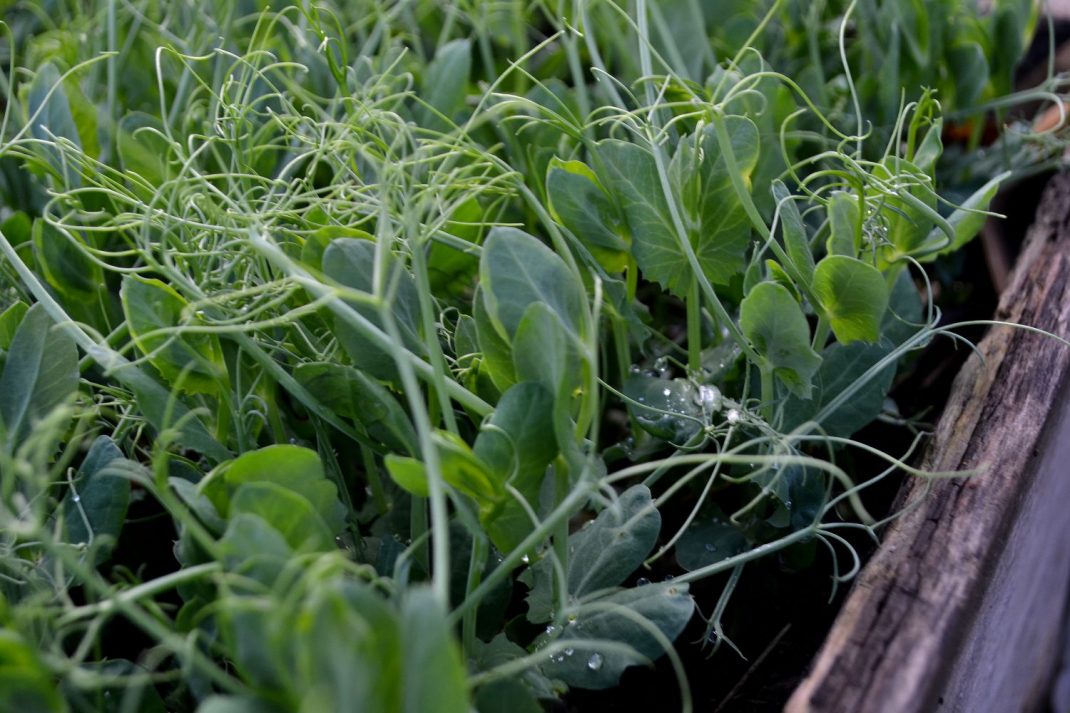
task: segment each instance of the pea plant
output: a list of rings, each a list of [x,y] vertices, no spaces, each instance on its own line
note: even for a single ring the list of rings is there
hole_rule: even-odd
[[[1008,79],[1034,20],[1032,2],[1001,2],[985,17],[954,2],[729,2],[722,13],[694,0],[535,2],[106,2],[89,5],[57,0],[7,10],[0,179],[3,306],[0,323],[0,709],[55,711],[470,711],[537,711],[572,690],[614,688],[627,668],[668,657],[685,711],[692,706],[677,637],[701,620],[708,648],[726,644],[732,592],[749,567],[832,563],[834,581],[850,579],[861,560],[846,531],[877,532],[865,490],[895,472],[934,478],[909,464],[924,430],[905,453],[887,453],[852,436],[886,412],[897,369],[939,334],[955,335],[929,299],[925,265],[964,246],[979,230],[1001,181],[1052,157],[1052,142],[1009,129],[1005,166],[950,171],[942,160],[945,114],[967,118],[1014,102]],[[851,468],[855,452],[883,460],[880,473]],[[1057,97],[1059,77],[1024,98]],[[697,581],[720,588],[711,602],[692,593]]]

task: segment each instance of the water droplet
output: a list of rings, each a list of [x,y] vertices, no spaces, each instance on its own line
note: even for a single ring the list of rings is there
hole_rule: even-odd
[[[705,550],[712,553],[717,551],[717,547],[714,544],[710,543],[706,543],[704,546]]]
[[[729,424],[737,424],[741,419],[741,415],[739,411],[735,409],[730,409],[727,413],[726,417]]]
[[[77,493],[73,495],[73,501],[76,502],[80,502],[81,498],[79,494],[78,495]]]
[[[530,563],[530,559],[529,555],[526,554],[522,556],[521,560],[523,564],[528,564]]]
[[[673,580],[674,579],[674,575],[670,574],[666,575],[666,576],[664,581],[668,582]]]
[[[784,502],[784,506],[789,509],[792,508],[792,500],[789,499]]]
[[[719,411],[722,405],[722,396],[720,390],[715,387],[703,385],[699,389],[699,398],[704,411],[708,414]]]
[[[637,586],[643,586],[647,585],[651,582],[648,578],[644,577],[639,577],[636,582]]]
[[[667,397],[671,395],[671,393],[672,393],[670,389],[667,388],[663,390],[663,395]]]
[[[634,375],[638,375],[641,371],[640,367],[638,365],[634,364],[630,366],[629,372]]]
[[[571,657],[574,653],[575,652],[574,648],[569,647],[565,649],[564,654],[567,657]]]
[[[603,656],[598,653],[594,653],[588,659],[587,664],[588,670],[597,671],[602,667],[604,661]]]
[[[552,624],[547,626],[545,632],[547,636],[553,636],[556,631],[556,627]]]

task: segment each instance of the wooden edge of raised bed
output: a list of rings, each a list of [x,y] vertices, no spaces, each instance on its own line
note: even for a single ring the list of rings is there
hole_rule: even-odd
[[[1036,698],[1037,681],[1012,683],[1021,689],[999,704],[983,697],[1008,682],[979,680],[977,665],[984,663],[985,676],[1008,676],[993,661],[977,662],[976,648],[985,645],[1018,670],[1055,665],[1054,642],[1023,635],[1042,616],[1055,618],[1042,626],[1057,632],[1067,587],[1066,541],[1053,543],[1045,527],[1067,534],[1066,502],[1050,501],[1069,492],[1070,461],[1047,468],[1042,478],[1037,477],[1040,447],[1059,446],[1060,439],[1041,444],[1048,421],[1066,421],[1063,388],[1070,370],[1070,349],[1053,339],[1019,329],[993,328],[978,346],[985,362],[972,355],[954,382],[951,395],[923,462],[932,471],[981,470],[973,477],[935,480],[907,479],[898,501],[912,506],[884,532],[883,543],[858,578],[810,672],[787,704],[787,713],[905,713],[944,710],[997,711],[1026,710],[1025,696]],[[1061,173],[1049,182],[1010,284],[1001,298],[996,319],[1032,326],[1066,337],[1070,327],[1070,176]],[[1053,556],[1061,569],[1046,600],[1037,602],[1038,566],[1043,570]],[[1055,514],[1055,522],[1015,525],[1024,503],[1030,517]],[[1036,550],[1016,566],[1021,550]],[[981,695],[980,707],[964,702]],[[1033,671],[1033,679],[1045,679],[1044,671]],[[960,690],[971,684],[978,692]]]

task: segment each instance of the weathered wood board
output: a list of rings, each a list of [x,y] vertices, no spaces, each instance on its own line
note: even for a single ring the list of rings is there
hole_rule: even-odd
[[[906,482],[899,502],[923,501],[889,526],[882,544],[858,578],[811,671],[787,705],[788,713],[901,713],[947,711],[1008,713],[1036,710],[1061,651],[1060,635],[1070,573],[1070,370],[1070,348],[1052,339],[1018,329],[998,326],[979,344],[985,363],[973,355],[955,380],[950,399],[923,462],[933,471],[982,469],[970,478]],[[996,318],[1070,336],[1070,175],[1058,175],[1049,183],[1008,289],[1002,295]]]

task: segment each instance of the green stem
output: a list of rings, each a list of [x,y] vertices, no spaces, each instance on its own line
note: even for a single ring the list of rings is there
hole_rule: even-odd
[[[819,316],[815,330],[812,345],[813,350],[820,354],[824,349],[830,334],[830,322],[825,316]]]
[[[359,447],[367,480],[377,512],[381,515],[385,514],[389,508],[378,467],[373,452],[368,448],[360,444]]]
[[[488,546],[485,538],[480,536],[473,539],[471,556],[466,584],[466,597],[479,586],[486,563],[488,554]],[[462,638],[465,654],[472,655],[475,651],[478,607],[472,607],[464,613],[462,621]]]
[[[633,254],[629,252],[628,254],[626,272],[626,293],[629,304],[633,302],[636,298],[638,277],[639,272],[637,262]]]
[[[761,384],[761,396],[763,417],[767,423],[772,423],[774,413],[775,395],[775,386],[773,369],[763,364],[760,366]]]
[[[701,353],[702,349],[701,338],[701,299],[698,280],[693,278],[691,284],[686,305],[687,317],[688,351],[688,367],[690,372],[696,374],[701,371]]]
[[[432,571],[429,565],[430,558],[428,538],[426,536],[429,528],[427,508],[427,498],[412,495],[410,507],[410,538],[414,544],[413,560],[428,572]]]
[[[182,584],[222,571],[222,565],[216,561],[184,568],[170,574],[155,578],[144,583],[122,591],[96,603],[83,605],[67,611],[57,623],[61,626],[91,616],[111,613],[137,601],[175,588]]]
[[[568,591],[567,575],[568,569],[568,553],[569,519],[566,517],[557,522],[554,528],[553,541],[554,552],[561,566],[561,572],[565,572],[564,582],[555,572],[555,589],[557,604],[557,611],[563,611],[567,605]],[[555,506],[560,508],[567,499],[570,489],[569,469],[563,458],[559,457],[554,464],[555,490]]]

